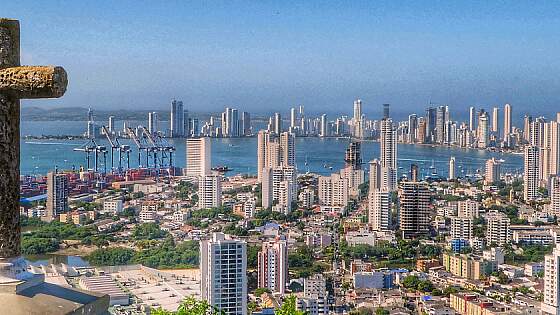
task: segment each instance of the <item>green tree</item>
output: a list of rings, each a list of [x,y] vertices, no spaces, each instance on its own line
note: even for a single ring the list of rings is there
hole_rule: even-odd
[[[375,312],[375,315],[389,315],[390,313],[389,311],[384,309],[385,308],[379,307],[378,307]]]
[[[281,306],[274,311],[275,315],[305,315],[308,313],[303,311],[297,310],[296,303],[296,297],[293,295],[291,295],[285,299]]]
[[[187,297],[181,304],[175,312],[171,311],[167,311],[160,308],[151,311],[151,315],[225,315],[225,312],[219,310],[215,307],[210,305],[207,301],[203,301],[197,300],[192,297]]]

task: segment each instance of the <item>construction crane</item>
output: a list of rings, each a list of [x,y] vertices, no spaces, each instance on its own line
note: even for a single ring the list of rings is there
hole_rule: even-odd
[[[130,167],[130,154],[131,150],[129,145],[122,145],[119,141],[117,137],[113,139],[107,127],[102,125],[102,130],[111,146],[111,168],[114,172],[114,151],[117,150],[119,154],[118,159],[118,170],[119,174],[123,169],[122,164],[124,158],[123,153],[126,155],[126,159],[127,169],[131,168]]]

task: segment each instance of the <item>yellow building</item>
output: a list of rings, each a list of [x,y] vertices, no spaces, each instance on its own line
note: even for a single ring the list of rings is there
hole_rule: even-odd
[[[455,293],[450,295],[450,307],[454,309],[458,314],[473,315],[500,315],[511,314],[512,310],[510,306],[498,302],[494,300],[475,293]]]
[[[443,265],[447,271],[456,276],[473,280],[479,280],[483,279],[498,268],[495,262],[485,260],[479,257],[475,257],[463,254],[445,253],[443,255]]]

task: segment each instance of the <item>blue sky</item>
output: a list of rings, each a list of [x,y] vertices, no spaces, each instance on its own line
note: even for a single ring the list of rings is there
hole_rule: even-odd
[[[43,106],[90,106],[101,109],[116,108],[166,109],[171,98],[182,99],[191,111],[215,111],[227,106],[258,112],[284,110],[301,103],[311,112],[351,112],[352,100],[358,97],[363,100],[366,113],[378,114],[382,103],[391,103],[395,112],[422,111],[428,102],[449,104],[454,111],[465,111],[469,105],[488,108],[510,102],[516,111],[551,112],[560,108],[560,6],[558,2],[530,1],[353,1],[349,2],[319,1],[34,1],[18,0],[2,3],[3,15],[21,20],[23,64],[62,64],[70,75],[69,91],[62,99],[26,101],[24,105]]]

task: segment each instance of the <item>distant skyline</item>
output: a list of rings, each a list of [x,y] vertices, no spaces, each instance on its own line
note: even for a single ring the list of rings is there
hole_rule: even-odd
[[[67,68],[70,81],[67,94],[60,100],[23,101],[24,106],[51,107],[92,107],[98,109],[144,109],[167,110],[172,98],[184,100],[185,108],[194,111],[218,111],[228,106],[259,113],[275,111],[287,112],[290,107],[303,104],[309,112],[350,113],[354,98],[364,99],[364,112],[369,115],[381,113],[381,103],[391,103],[395,113],[412,112],[421,113],[429,102],[450,105],[453,111],[467,111],[469,105],[488,109],[509,102],[514,106],[514,117],[525,113],[549,115],[560,109],[560,35],[560,3],[508,1],[484,2],[361,2],[269,2],[220,1],[204,2],[161,1],[157,3],[132,1],[50,1],[42,2],[21,0],[3,3],[4,16],[21,20],[22,64],[57,64]]]

